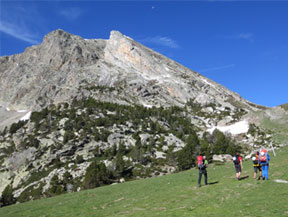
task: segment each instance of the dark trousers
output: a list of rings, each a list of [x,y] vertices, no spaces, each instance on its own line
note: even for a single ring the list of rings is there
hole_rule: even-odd
[[[207,176],[207,170],[206,169],[204,170],[199,169],[199,176],[198,181],[198,185],[201,185],[202,174],[204,174],[205,178],[205,185],[209,184],[207,182],[208,177]]]

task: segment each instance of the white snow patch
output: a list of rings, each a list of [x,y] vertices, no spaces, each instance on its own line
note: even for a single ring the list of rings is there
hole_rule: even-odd
[[[19,120],[24,121],[25,121],[30,119],[32,112],[31,111],[29,112]]]
[[[228,126],[215,126],[207,130],[207,131],[211,133],[216,129],[220,130],[222,132],[227,132],[232,134],[233,135],[241,134],[243,133],[247,133],[249,129],[249,123],[245,120],[243,120]]]
[[[27,112],[27,110],[17,110],[18,113],[22,113]]]
[[[288,181],[279,179],[277,179],[273,181],[276,181],[274,182],[281,183],[288,184]]]
[[[7,106],[6,111],[10,111],[10,110]]]
[[[148,108],[152,108],[154,106],[152,105],[147,104],[143,103],[142,103],[143,106]]]

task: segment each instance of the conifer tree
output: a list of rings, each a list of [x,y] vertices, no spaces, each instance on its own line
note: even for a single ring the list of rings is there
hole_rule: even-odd
[[[13,195],[13,190],[12,185],[8,185],[4,190],[2,193],[2,196],[0,201],[4,207],[5,206],[10,205],[15,203],[16,200],[15,199]]]

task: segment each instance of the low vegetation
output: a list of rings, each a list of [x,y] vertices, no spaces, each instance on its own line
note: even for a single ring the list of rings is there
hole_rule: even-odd
[[[197,187],[198,171],[195,169],[155,178],[145,179],[120,184],[101,187],[76,193],[69,193],[51,198],[33,201],[6,207],[0,209],[0,216],[6,217],[29,216],[65,216],[69,217],[78,216],[198,216],[219,216],[223,217],[238,216],[287,216],[288,212],[287,200],[288,190],[287,184],[274,182],[277,180],[288,181],[287,159],[288,151],[287,147],[276,150],[277,157],[271,156],[269,180],[253,180],[253,170],[251,161],[244,161],[244,170],[242,175],[243,179],[239,181],[235,179],[235,173],[231,161],[219,166],[215,165],[209,165],[208,172],[208,186]]]
[[[34,159],[26,159],[24,165],[20,164],[11,170],[15,173],[24,167],[24,172],[30,172],[12,191],[23,189],[19,196],[3,205],[32,200],[44,197],[50,197],[68,192],[83,190],[119,182],[120,179],[131,180],[157,176],[190,169],[196,166],[195,157],[200,154],[205,154],[210,163],[214,154],[229,154],[233,155],[237,152],[247,152],[247,147],[234,140],[217,129],[211,134],[203,131],[198,125],[192,124],[191,115],[200,116],[217,120],[222,120],[225,116],[230,115],[237,121],[245,114],[245,110],[237,109],[233,111],[227,108],[215,113],[217,104],[208,104],[203,110],[200,105],[192,100],[183,108],[174,106],[166,108],[148,108],[137,105],[131,106],[99,101],[92,98],[79,100],[75,100],[70,104],[66,103],[47,107],[41,111],[33,112],[29,122],[19,122],[6,129],[1,133],[3,142],[7,144],[2,150],[3,155],[0,159],[0,163],[3,163],[5,158],[16,157],[15,153],[21,153],[28,150],[33,151]],[[258,134],[262,131],[255,126],[250,126],[250,134]],[[46,153],[49,153],[50,158],[47,162]],[[50,145],[42,143],[48,140]],[[209,112],[203,112],[207,107]],[[10,179],[13,181],[15,175]],[[52,176],[47,180],[47,176]]]

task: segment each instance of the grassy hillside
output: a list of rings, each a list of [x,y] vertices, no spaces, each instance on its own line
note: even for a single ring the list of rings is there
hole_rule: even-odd
[[[266,111],[266,113],[261,112],[257,115],[259,116],[261,121],[260,125],[266,129],[272,131],[274,135],[273,137],[274,141],[278,143],[279,144],[287,144],[288,138],[288,130],[287,126],[288,122],[288,116],[286,111],[286,113],[271,109],[271,110]],[[269,115],[266,114],[268,113]]]
[[[234,177],[234,170],[231,162],[220,165],[213,164],[209,166],[208,171],[209,181],[210,185],[199,188],[197,186],[198,171],[195,169],[175,174],[129,182],[115,185],[102,187],[77,193],[65,194],[51,198],[38,200],[6,207],[0,209],[0,217],[9,216],[13,217],[22,216],[70,216],[155,216],[237,216],[288,216],[288,184],[277,183],[273,180],[277,179],[288,180],[288,146],[277,151],[277,157],[271,156],[270,171],[270,180],[266,181],[257,181],[253,179],[253,170],[251,161],[244,162],[244,168],[243,177],[250,176],[238,182]]]

